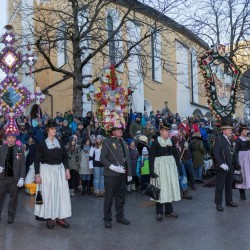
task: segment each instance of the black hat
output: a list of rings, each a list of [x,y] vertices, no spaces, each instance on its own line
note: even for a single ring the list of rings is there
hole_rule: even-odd
[[[171,130],[171,125],[169,123],[165,122],[161,122],[160,124],[159,122],[160,128],[160,129],[164,128],[163,129]]]
[[[221,119],[221,127],[219,127],[223,130],[224,129],[232,129],[233,127],[233,121],[232,117],[226,116],[222,116]]]
[[[54,119],[50,119],[47,121],[46,128],[52,128],[57,127],[57,124],[55,120]]]
[[[239,127],[238,133],[241,134],[241,132],[245,129],[249,130],[248,129],[248,127],[244,124],[240,124]]]

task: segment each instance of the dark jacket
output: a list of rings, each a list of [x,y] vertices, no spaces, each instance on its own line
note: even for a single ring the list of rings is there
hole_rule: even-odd
[[[131,166],[130,157],[128,146],[124,139],[119,140],[114,137],[110,137],[112,138],[109,138],[104,141],[101,153],[100,160],[103,163],[104,167],[104,176],[120,176],[121,174],[113,171],[109,169],[109,168],[112,164],[116,166],[120,165],[121,166],[125,167],[127,175],[132,176]],[[124,164],[123,152],[122,145],[123,145],[125,152],[125,160],[126,164]]]
[[[191,143],[192,158],[194,167],[196,168],[200,167],[204,165],[204,161],[205,149],[201,137],[193,137]]]
[[[20,146],[16,145],[14,145],[13,152],[13,168],[14,176],[17,182],[20,178],[25,178],[26,169],[25,162],[25,156],[24,151]],[[5,163],[8,151],[8,146],[9,145],[5,144],[1,146],[0,151],[0,166],[4,167],[5,169]],[[4,177],[5,174],[4,170],[0,175],[0,179]]]
[[[223,135],[219,135],[221,136],[218,136],[215,142],[213,150],[213,154],[216,166],[218,167],[223,164],[227,164],[230,169],[234,168],[234,166],[236,163],[236,158],[234,146],[233,141],[230,141],[230,144],[228,141]],[[231,156],[230,151],[231,150],[233,150],[233,156]]]
[[[69,143],[70,137],[72,135],[72,131],[70,127],[68,126],[62,126],[60,133],[61,131],[61,139],[64,145],[67,145],[65,144]]]

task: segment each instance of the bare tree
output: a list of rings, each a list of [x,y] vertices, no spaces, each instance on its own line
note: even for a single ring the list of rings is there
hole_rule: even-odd
[[[162,14],[167,14],[182,7],[184,0],[169,0],[165,1],[157,0],[148,0],[142,1],[132,0],[128,1],[122,0],[54,0],[52,1],[36,1],[32,6],[23,3],[18,5],[18,12],[21,19],[27,22],[25,33],[22,27],[19,33],[24,42],[23,45],[29,44],[34,46],[43,60],[39,60],[39,67],[33,72],[41,72],[48,69],[57,72],[61,75],[61,79],[47,87],[45,91],[63,82],[68,79],[73,79],[73,110],[75,114],[81,115],[83,110],[82,103],[82,88],[88,88],[91,84],[98,80],[98,73],[89,75],[83,74],[84,69],[88,63],[95,64],[95,67],[101,70],[103,66],[108,63],[112,63],[120,70],[126,70],[130,58],[136,55],[140,55],[140,63],[139,67],[143,77],[147,77],[152,69],[150,62],[152,56],[150,47],[152,38],[155,34],[154,41],[157,44],[157,33],[161,32],[161,42],[165,44],[165,48],[161,48],[160,52],[157,56],[160,62],[156,67],[161,67],[170,73],[174,74],[171,69],[173,62],[168,61],[167,44],[170,44],[168,37],[170,33],[176,33],[170,26],[174,21],[169,19],[170,27],[162,22]],[[59,53],[65,56],[66,65],[59,65],[55,58]],[[140,34],[135,34],[136,31],[131,27],[131,22],[144,28],[139,30]],[[146,16],[143,18],[137,13],[150,13],[150,18]],[[85,77],[91,78],[91,83],[83,84]],[[154,7],[157,7],[160,12],[153,9],[145,5],[144,2]],[[30,44],[30,37],[33,37],[33,43]],[[136,36],[136,39],[129,39]],[[109,18],[113,19],[109,23]],[[28,18],[32,15],[32,19]],[[181,26],[178,30],[182,30]]]

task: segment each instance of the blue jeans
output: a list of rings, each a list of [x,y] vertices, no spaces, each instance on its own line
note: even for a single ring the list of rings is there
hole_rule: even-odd
[[[94,177],[94,188],[95,192],[99,192],[99,191],[103,192],[104,190],[104,177],[103,175],[104,167],[94,167],[93,171]]]
[[[88,180],[89,181],[91,179],[91,175],[89,174],[81,174],[81,178],[83,181]]]
[[[202,166],[201,166],[197,168],[194,168],[195,181],[196,180],[202,180]]]
[[[183,162],[188,178],[189,177],[191,185],[194,185],[194,169],[192,159],[190,159]]]

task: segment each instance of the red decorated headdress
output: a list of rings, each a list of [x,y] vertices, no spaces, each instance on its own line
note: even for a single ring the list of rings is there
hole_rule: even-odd
[[[13,114],[10,114],[8,118],[7,125],[5,131],[5,136],[17,136],[19,135],[19,131],[15,120]]]

